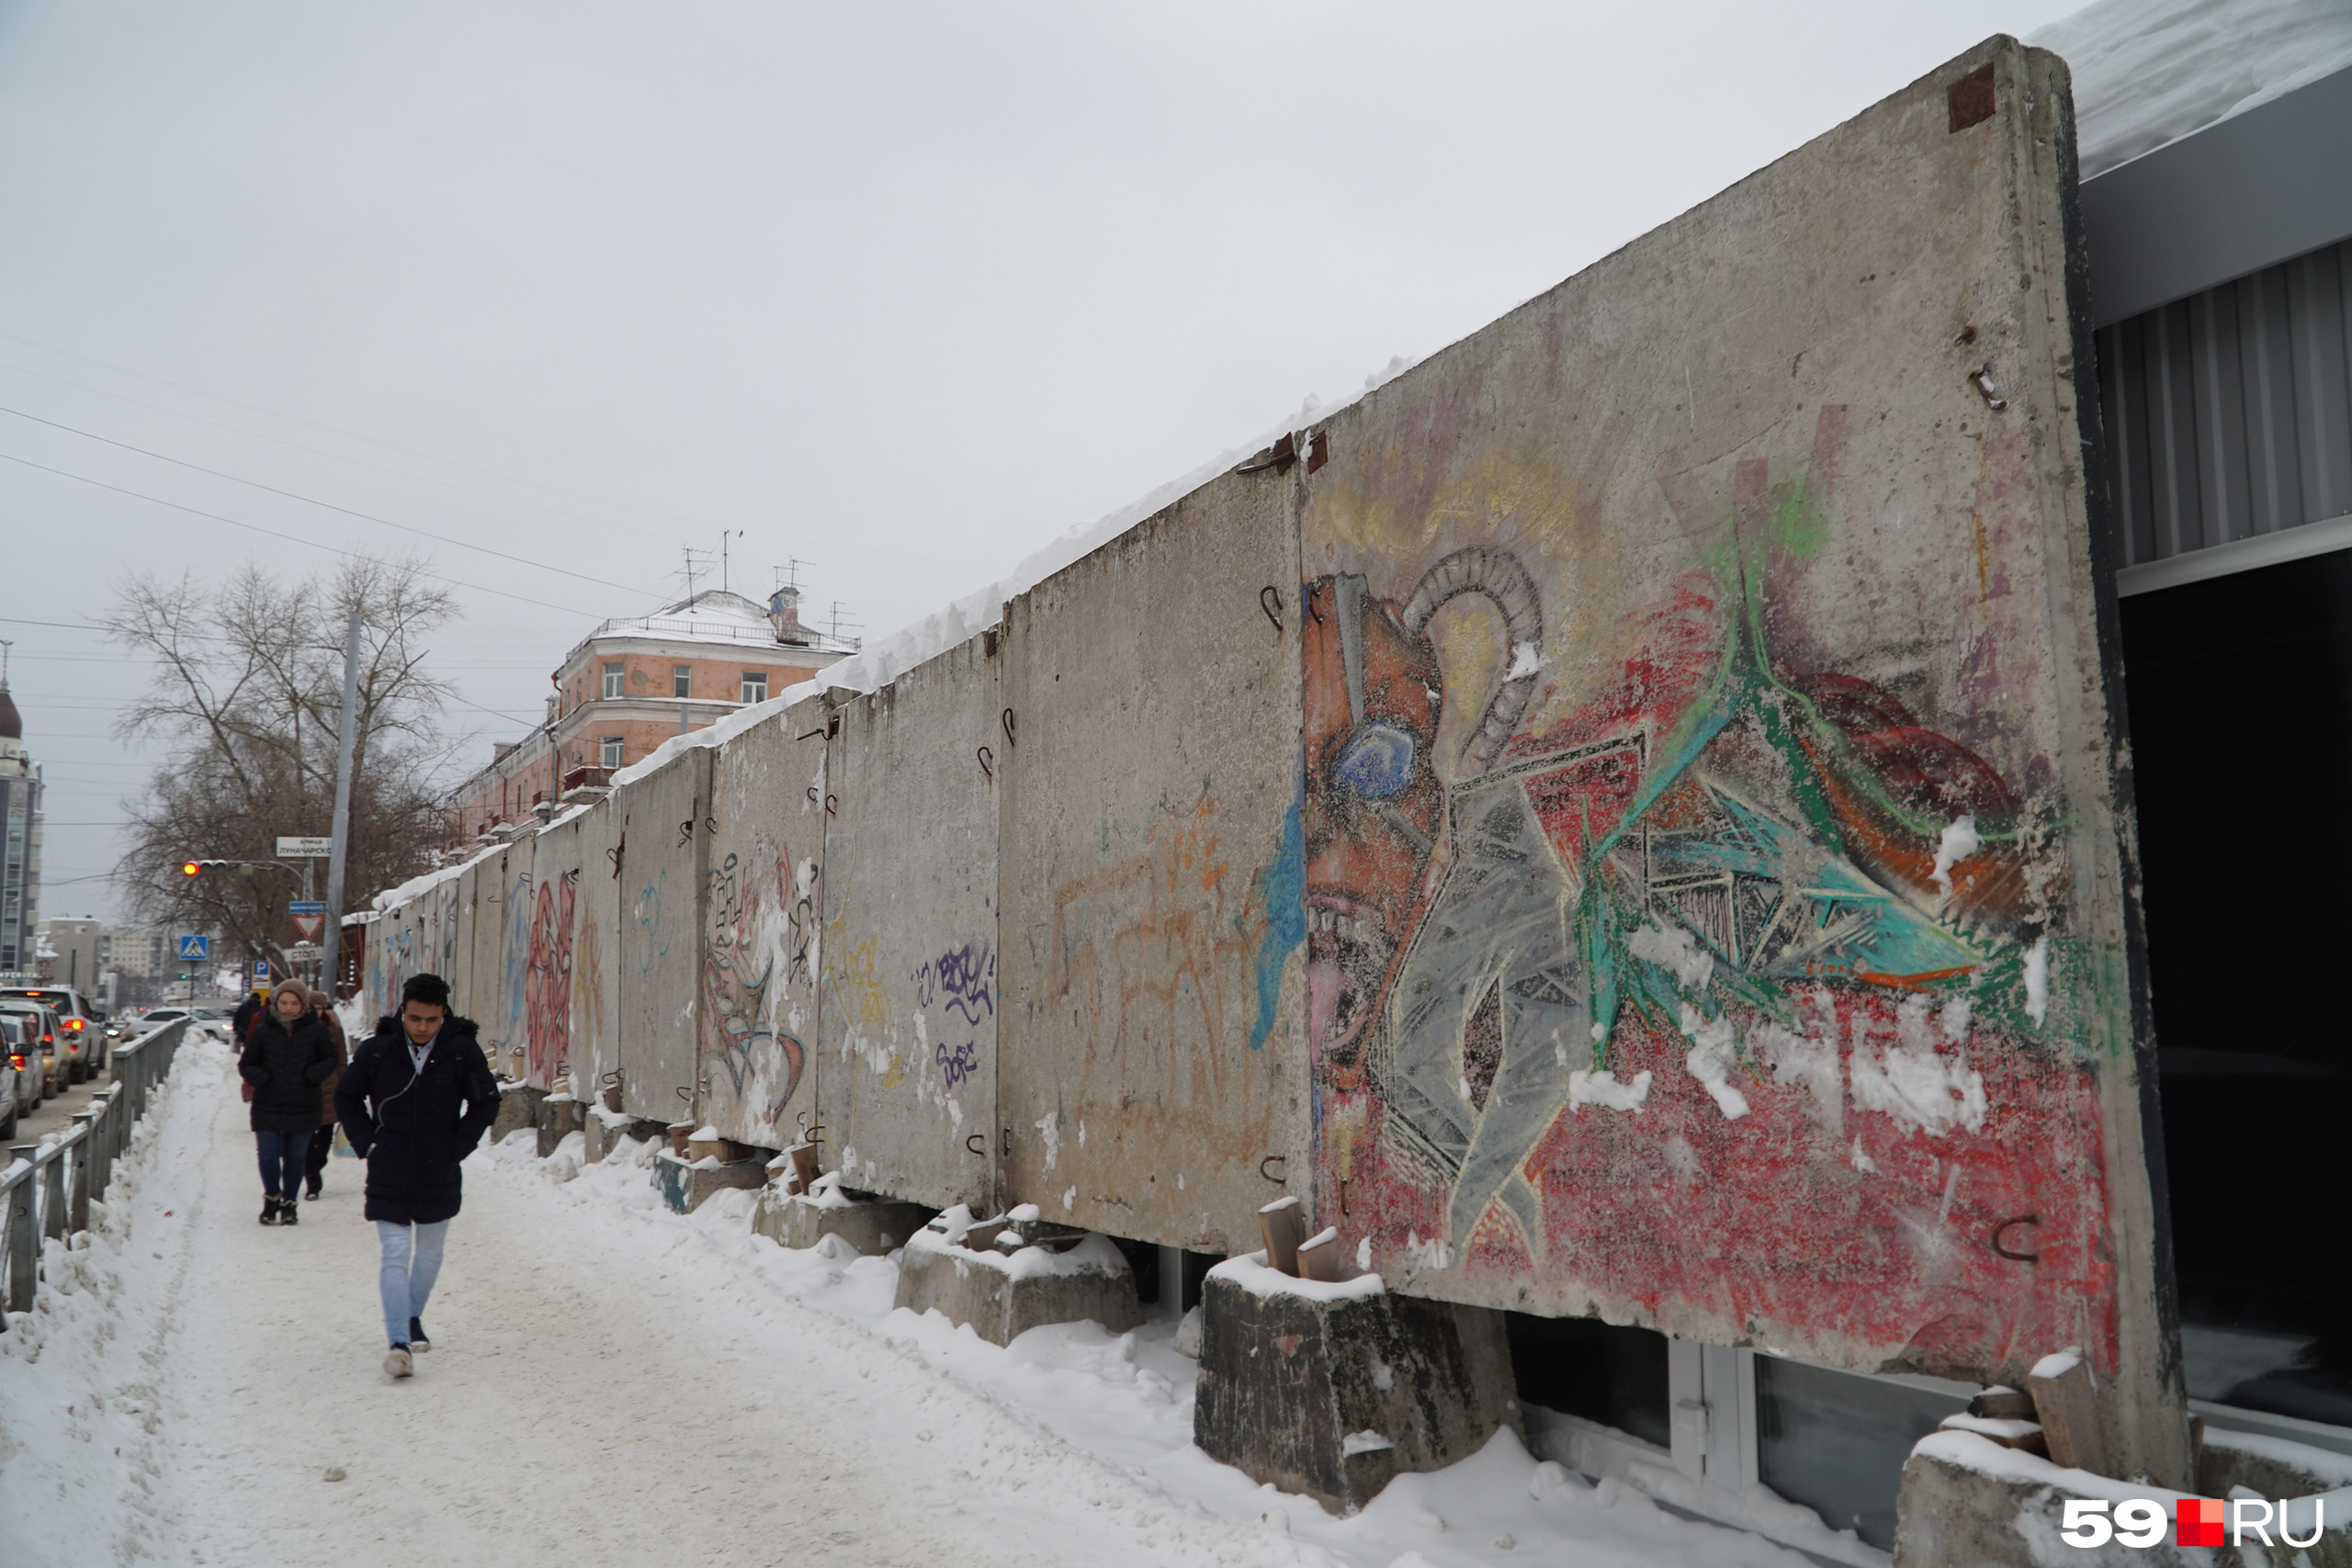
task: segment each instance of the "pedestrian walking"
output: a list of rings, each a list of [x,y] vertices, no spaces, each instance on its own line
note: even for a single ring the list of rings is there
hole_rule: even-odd
[[[299,1222],[297,1197],[309,1146],[319,1122],[321,1085],[334,1069],[335,1060],[328,1032],[311,1010],[306,988],[298,979],[281,980],[246,1037],[238,1061],[240,1077],[251,1089],[250,1123],[255,1137],[265,1194],[260,1224],[290,1225]]]
[[[377,1224],[381,1252],[379,1284],[389,1347],[383,1365],[395,1380],[413,1374],[413,1355],[430,1348],[421,1318],[441,1265],[449,1222],[461,1207],[461,1164],[495,1121],[500,1095],[471,1021],[450,1013],[448,984],[436,975],[421,974],[406,981],[398,1014],[381,1019],[373,1035],[357,1048],[343,1074],[336,1098],[337,1113],[353,1149],[368,1160],[365,1216]]]
[[[249,989],[232,1016],[232,1039],[241,1046],[248,1037],[252,1025],[265,1007],[265,993]]]
[[[350,1059],[345,1032],[333,1006],[331,993],[318,988],[309,991],[314,1015],[322,1022],[329,1035],[334,1056],[335,1069],[321,1083],[322,1121],[307,1149],[305,1199],[317,1200],[322,1193],[324,1169],[332,1152],[336,1121],[335,1096],[341,1074]]]

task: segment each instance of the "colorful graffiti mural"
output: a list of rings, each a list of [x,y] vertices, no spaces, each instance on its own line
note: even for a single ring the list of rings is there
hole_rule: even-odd
[[[803,1022],[785,1016],[788,994],[786,978],[796,963],[805,967],[813,928],[814,863],[795,866],[789,848],[763,832],[755,835],[748,856],[729,853],[708,874],[708,926],[703,951],[699,1048],[703,1113],[723,1125],[756,1125],[772,1129],[799,1087],[807,1064]]]
[[[1681,1314],[1908,1348],[1896,1360],[1916,1370],[1977,1374],[2057,1343],[2112,1344],[2096,1077],[2045,1036],[2050,943],[2027,850],[2054,831],[1987,762],[1872,682],[1776,659],[1774,568],[1827,494],[1823,477],[1803,472],[1774,488],[1761,459],[1739,463],[1722,522],[1730,547],[1692,562],[1622,628],[1619,671],[1597,690],[1546,676],[1545,595],[1508,537],[1453,547],[1385,586],[1384,561],[1308,581],[1302,803],[1319,1201],[1408,1271],[1544,1281],[1556,1296],[1670,1326]],[[1441,615],[1483,620],[1461,643],[1483,645],[1466,681],[1431,633]]]
[[[580,873],[568,871],[539,882],[530,929],[527,972],[525,981],[525,1038],[530,1082],[552,1087],[569,1056],[571,1029],[574,928]]]

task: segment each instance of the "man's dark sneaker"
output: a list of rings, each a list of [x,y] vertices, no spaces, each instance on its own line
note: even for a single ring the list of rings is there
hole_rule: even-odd
[[[299,1222],[299,1205],[293,1198],[282,1198],[278,1200],[280,1207],[278,1224],[290,1227]]]
[[[317,1200],[322,1193],[322,1176],[314,1174],[308,1177],[306,1185],[305,1197],[310,1200]]]
[[[259,1224],[266,1225],[274,1225],[279,1223],[278,1219],[280,1201],[275,1194],[266,1194],[264,1207],[259,1216]]]
[[[411,1321],[411,1335],[410,1347],[413,1351],[421,1353],[429,1350],[430,1347],[429,1341],[422,1325],[421,1319],[413,1317]]]

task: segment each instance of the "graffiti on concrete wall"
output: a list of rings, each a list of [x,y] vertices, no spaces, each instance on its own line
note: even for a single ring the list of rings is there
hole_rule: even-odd
[[[1263,877],[1234,865],[1215,796],[1205,794],[1145,825],[1136,851],[1098,870],[1054,887],[1046,1003],[1063,1013],[1063,1038],[1089,1044],[1081,1072],[1101,1076],[1152,1111],[1248,1103],[1248,1090],[1262,1075],[1262,1067],[1221,1047],[1252,1040],[1259,1017],[1259,957],[1269,938]],[[1235,1153],[1262,1132],[1229,1127]]]
[[[1302,814],[1319,1201],[1408,1271],[1536,1278],[1668,1325],[1678,1310],[1904,1343],[1906,1366],[1958,1373],[1999,1366],[2027,1346],[2108,1340],[2103,1176],[2094,1077],[2045,1040],[2051,943],[2028,852],[2053,829],[1994,767],[1869,679],[1796,665],[1775,648],[1791,604],[1770,593],[1774,566],[1815,536],[1841,409],[1826,413],[1814,470],[1774,479],[1763,459],[1739,461],[1723,507],[1666,486],[1698,534],[1719,513],[1734,544],[1662,585],[1645,613],[1616,629],[1618,667],[1602,681],[1547,679],[1548,617],[1576,613],[1573,585],[1550,594],[1510,535],[1395,554],[1308,581]]]
[[[700,1087],[707,1117],[725,1126],[754,1125],[773,1129],[801,1083],[808,1057],[800,1037],[806,1024],[790,1017],[788,976],[797,948],[805,951],[804,933],[812,927],[814,865],[795,866],[788,848],[762,831],[743,856],[730,852],[708,874],[708,919],[701,963],[703,1007],[699,1010]]]
[[[572,1019],[572,974],[574,959],[574,926],[580,873],[571,870],[539,883],[530,930],[525,998],[525,1038],[531,1083],[552,1085],[569,1055]]]
[[[994,1021],[996,958],[991,942],[963,943],[918,966],[912,975],[919,1023],[918,1033],[931,1035],[933,1063],[939,1071],[944,1091],[953,1094],[978,1070],[980,1059],[979,1032],[983,1022]]]

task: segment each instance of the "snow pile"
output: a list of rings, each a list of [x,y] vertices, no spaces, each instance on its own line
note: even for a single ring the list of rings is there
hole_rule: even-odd
[[[2034,34],[2029,41],[2064,55],[2072,70],[2081,176],[2086,179],[2352,65],[2352,8],[2339,0],[2100,0]]]
[[[1270,1297],[1287,1294],[1324,1303],[1372,1298],[1386,1293],[1380,1274],[1367,1272],[1344,1281],[1334,1282],[1297,1278],[1283,1273],[1270,1266],[1262,1250],[1223,1261],[1209,1269],[1208,1278],[1229,1279],[1254,1296]]]
[[[136,1561],[173,1551],[175,1522],[154,1493],[163,1470],[153,1432],[163,1406],[156,1371],[187,1268],[192,1215],[185,1199],[207,1148],[205,1120],[173,1114],[188,1097],[230,1099],[230,1051],[209,1038],[193,1036],[178,1049],[171,1076],[153,1092],[126,1158],[117,1161],[105,1203],[92,1202],[90,1229],[69,1247],[45,1242],[46,1283],[31,1312],[8,1314],[8,1331],[0,1337],[0,1564]]]
[[[733,711],[709,728],[670,738],[640,761],[616,773],[611,781],[616,787],[647,776],[686,750],[718,745],[785,712],[791,705],[835,686],[870,694],[1000,622],[1004,604],[1287,435],[1301,433],[1401,375],[1415,363],[1400,355],[1367,378],[1361,391],[1328,405],[1310,394],[1298,409],[1245,446],[1227,449],[1187,473],[1161,484],[1136,501],[1090,523],[1074,525],[1018,563],[1010,574],[968,593],[890,636],[873,640],[857,654],[827,667],[816,679],[787,688],[768,701]]]
[[[1450,1568],[1507,1561],[1576,1562],[1582,1568],[1814,1568],[1824,1559],[1880,1566],[1886,1558],[1758,1488],[1754,1497],[1694,1487],[1669,1471],[1593,1483],[1532,1454],[1506,1430],[1476,1455],[1440,1473],[1399,1476],[1358,1516],[1340,1519],[1211,1460],[1192,1441],[1195,1362],[1182,1348],[1178,1319],[1155,1308],[1144,1327],[1117,1336],[1091,1322],[1035,1328],[1001,1349],[941,1316],[893,1310],[898,1266],[835,1245],[792,1251],[751,1233],[756,1193],[720,1192],[690,1216],[671,1213],[645,1180],[648,1145],[561,1181],[522,1146],[471,1162],[468,1201],[524,1206],[516,1219],[591,1267],[662,1280],[684,1299],[663,1325],[665,1338],[699,1333],[704,1317],[747,1367],[792,1354],[767,1347],[825,1341],[828,1364],[853,1366],[859,1418],[914,1450],[907,1470],[976,1508],[980,1498],[1008,1499],[1023,1509],[1024,1540],[1092,1551],[1094,1562],[1238,1562],[1375,1568],[1413,1562]],[[1753,1533],[1682,1517],[1659,1502],[1768,1525],[1816,1554],[1810,1559]],[[1337,1287],[1280,1278],[1280,1288],[1351,1293],[1380,1288],[1372,1276]],[[1229,1276],[1267,1272],[1255,1258],[1218,1265]],[[917,1244],[944,1247],[945,1236],[925,1233]],[[793,1402],[828,1394],[795,1388]]]

